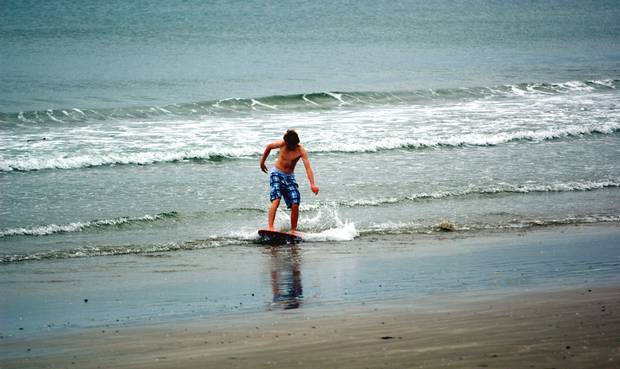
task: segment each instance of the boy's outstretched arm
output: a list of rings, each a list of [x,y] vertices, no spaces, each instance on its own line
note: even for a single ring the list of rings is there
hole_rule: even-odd
[[[302,148],[302,153],[301,157],[306,171],[312,192],[317,196],[319,192],[319,188],[320,187],[316,186],[313,172],[306,150]]]
[[[268,170],[265,164],[265,162],[270,153],[271,150],[274,149],[281,147],[284,143],[284,141],[280,140],[282,141],[277,141],[269,144],[267,145],[261,158],[259,164],[261,170],[267,174]]]

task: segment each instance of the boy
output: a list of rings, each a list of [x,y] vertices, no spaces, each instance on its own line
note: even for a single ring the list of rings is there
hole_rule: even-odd
[[[268,230],[275,231],[274,224],[277,209],[280,203],[281,198],[284,197],[287,207],[291,209],[291,233],[296,233],[299,212],[300,196],[298,185],[295,180],[294,171],[297,161],[301,158],[304,164],[312,192],[317,196],[319,192],[319,188],[315,184],[313,172],[306,151],[301,144],[297,133],[293,130],[287,130],[282,140],[268,144],[260,160],[260,167],[263,172],[268,172],[265,162],[272,149],[280,149],[274,166],[270,171],[270,194],[271,206],[268,215]]]

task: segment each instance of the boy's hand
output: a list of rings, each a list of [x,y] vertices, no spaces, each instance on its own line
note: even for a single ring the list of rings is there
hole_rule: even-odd
[[[314,194],[317,195],[318,195],[319,191],[319,187],[315,185],[311,185],[311,189]]]
[[[264,162],[261,162],[260,165],[261,170],[265,173],[269,172],[268,171],[267,167]]]

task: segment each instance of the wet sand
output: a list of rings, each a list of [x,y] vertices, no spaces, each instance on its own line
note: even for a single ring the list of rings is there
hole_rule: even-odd
[[[541,292],[489,299],[443,296],[430,297],[418,302],[399,300],[359,307],[345,311],[327,307],[310,311],[290,310],[275,314],[268,312],[239,317],[228,316],[216,321],[196,320],[173,324],[105,330],[92,330],[59,336],[3,343],[4,349],[24,352],[18,357],[0,360],[1,368],[292,368],[493,368],[619,368],[620,361],[620,288],[587,289]]]

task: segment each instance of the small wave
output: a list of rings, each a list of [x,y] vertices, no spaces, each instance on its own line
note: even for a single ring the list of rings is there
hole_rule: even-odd
[[[602,181],[588,181],[545,184],[538,184],[518,185],[506,183],[500,183],[490,186],[470,186],[464,189],[429,192],[422,192],[400,197],[392,197],[361,199],[343,200],[334,202],[332,206],[351,207],[369,207],[396,204],[407,201],[418,201],[475,195],[492,195],[506,193],[518,193],[522,194],[529,193],[562,192],[585,191],[590,191],[607,188],[615,188],[620,187],[620,180],[606,180]],[[308,211],[319,210],[327,204],[322,203],[315,204],[302,204],[300,211]]]
[[[27,254],[18,254],[2,256],[2,263],[11,263],[29,261],[52,259],[66,259],[105,256],[134,255],[151,255],[157,253],[212,248],[233,245],[238,245],[249,244],[250,241],[234,237],[214,237],[209,239],[184,242],[144,245],[99,246],[87,247],[83,247],[72,249],[45,251]]]
[[[567,225],[594,224],[595,223],[616,223],[620,222],[620,216],[600,215],[588,215],[584,216],[577,216],[558,219],[514,219],[510,221],[492,224],[484,223],[454,224],[454,232],[500,231],[507,230],[526,230],[543,227],[549,227]],[[431,225],[411,222],[409,223],[399,223],[389,222],[370,225],[358,231],[360,236],[381,235],[406,235],[444,233],[446,230],[438,225]]]
[[[517,185],[506,183],[501,183],[493,186],[481,187],[474,186],[458,191],[440,191],[428,193],[423,193],[415,194],[405,197],[406,200],[414,201],[428,199],[439,199],[449,197],[455,197],[480,194],[481,195],[488,195],[506,193],[533,193],[556,192],[591,191],[606,188],[613,188],[620,187],[620,180],[606,180],[604,181],[589,181],[546,184],[539,184]]]
[[[496,229],[500,230],[505,229],[526,229],[540,227],[547,227],[561,225],[603,223],[620,222],[620,216],[612,216],[592,215],[590,216],[581,216],[569,217],[561,219],[533,219],[519,220],[515,219],[509,223],[496,225],[476,224],[466,227],[460,228],[463,230],[473,230]]]
[[[175,212],[168,212],[155,215],[146,215],[139,217],[119,217],[111,219],[95,220],[83,222],[75,222],[60,225],[52,224],[26,228],[24,227],[7,229],[0,231],[0,238],[15,236],[43,236],[61,233],[81,232],[87,229],[96,228],[125,225],[134,223],[151,222],[163,219],[176,217],[179,214]]]
[[[255,246],[257,235],[254,231],[241,231],[224,236],[215,236],[207,239],[182,242],[144,245],[101,246],[83,247],[72,249],[44,251],[26,254],[1,255],[0,263],[13,263],[51,259],[67,259],[106,256],[135,255],[153,256],[154,254],[232,246]],[[339,226],[318,231],[311,231],[303,232],[304,241],[313,243],[350,241],[359,236],[435,234],[445,232],[437,225],[425,225],[418,223],[383,223],[373,224],[358,230],[352,222],[342,222]],[[486,231],[527,230],[542,227],[603,223],[620,223],[620,216],[604,215],[587,215],[570,217],[559,219],[514,219],[510,221],[493,224],[478,223],[464,224],[455,224],[454,231],[462,233]]]
[[[97,109],[81,109],[77,108],[65,109],[51,109],[40,111],[23,111],[15,113],[0,113],[0,124],[23,124],[27,125],[38,124],[73,124],[85,122],[119,121],[124,120],[139,120],[172,117],[178,118],[199,117],[207,115],[252,114],[263,111],[271,112],[276,111],[306,109],[328,109],[335,106],[346,104],[343,98],[360,102],[362,96],[368,96],[368,102],[376,101],[378,96],[385,96],[379,100],[388,102],[390,94],[355,92],[350,93],[328,92],[284,95],[277,95],[253,98],[228,98],[219,100],[167,105],[163,107],[158,106]]]

